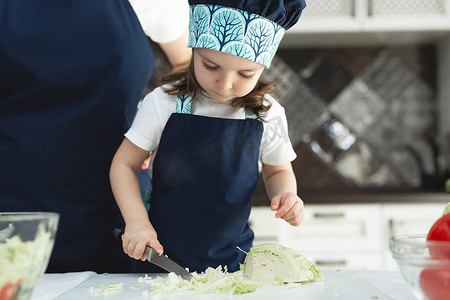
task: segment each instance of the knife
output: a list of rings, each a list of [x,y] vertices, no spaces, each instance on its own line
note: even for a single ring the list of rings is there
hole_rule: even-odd
[[[152,247],[146,246],[144,253],[148,261],[160,267],[169,272],[172,272],[180,276],[184,279],[189,280],[193,277],[191,273],[181,266],[172,260],[167,257],[166,255],[157,253]],[[117,238],[115,239],[121,240],[121,238],[124,233],[123,229],[117,228],[113,230],[113,235]]]

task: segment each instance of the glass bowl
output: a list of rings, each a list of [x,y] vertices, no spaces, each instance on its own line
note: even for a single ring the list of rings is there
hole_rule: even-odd
[[[18,213],[0,212],[0,299],[4,300],[22,300],[29,299],[37,282],[46,270],[53,247],[60,215],[56,213],[38,212],[30,212]]]
[[[426,242],[426,234],[419,234],[417,235],[408,235],[398,236],[391,238],[390,246],[393,258],[396,260],[402,275],[407,284],[417,299],[421,300],[425,299],[436,300],[450,300],[450,242],[440,241]]]

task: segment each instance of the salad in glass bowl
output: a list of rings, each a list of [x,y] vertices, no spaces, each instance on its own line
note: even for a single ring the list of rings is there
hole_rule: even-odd
[[[0,300],[9,300],[13,299],[22,300],[29,299],[37,282],[46,270],[53,247],[60,215],[56,213],[40,212],[30,212],[16,213],[0,212]]]

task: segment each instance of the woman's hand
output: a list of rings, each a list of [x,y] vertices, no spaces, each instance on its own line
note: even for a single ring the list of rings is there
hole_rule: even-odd
[[[126,225],[125,229],[125,233],[122,235],[123,247],[124,252],[134,259],[139,260],[145,261],[146,259],[144,253],[146,246],[148,246],[154,249],[159,253],[163,253],[163,249],[162,245],[158,241],[156,232],[149,222],[133,222]]]
[[[291,225],[294,226],[298,226],[302,223],[304,216],[304,207],[303,202],[296,194],[287,192],[289,193],[283,193],[276,196],[272,198],[271,203],[271,210],[276,211],[275,217],[283,219]]]

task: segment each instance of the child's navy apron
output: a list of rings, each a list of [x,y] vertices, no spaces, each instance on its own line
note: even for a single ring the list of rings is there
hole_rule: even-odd
[[[111,232],[123,222],[111,191],[108,176],[111,160],[136,112],[136,106],[153,66],[152,53],[147,39],[128,0],[0,0],[0,211],[55,211],[62,215],[48,272],[63,272],[89,270],[99,272],[130,272],[133,260],[123,253],[121,243],[115,240]]]
[[[259,177],[258,163],[260,144],[263,131],[263,123],[247,112],[247,119],[225,119],[194,115],[190,114],[190,97],[184,98],[179,97],[177,103],[177,112],[171,115],[164,129],[158,150],[153,165],[153,191],[149,214],[150,220],[157,233],[166,255],[191,271],[203,271],[208,267],[227,266],[229,271],[236,271],[246,256],[236,246],[246,251],[252,246],[254,235],[248,224],[248,219],[251,207],[251,198]],[[139,262],[137,270],[141,272],[155,271],[149,262]]]

